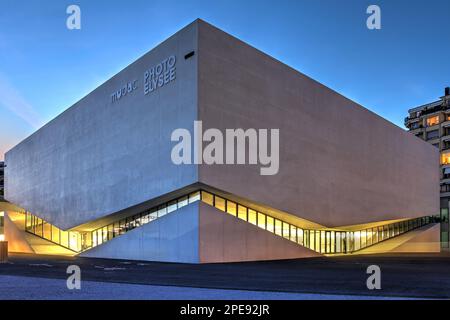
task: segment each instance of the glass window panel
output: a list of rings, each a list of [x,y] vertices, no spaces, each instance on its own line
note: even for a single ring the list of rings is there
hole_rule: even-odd
[[[437,115],[426,119],[426,121],[427,127],[439,124],[439,115]]]
[[[316,231],[315,234],[315,247],[318,252],[323,252],[321,247],[321,236],[320,231]]]
[[[92,242],[94,247],[98,245],[97,234],[97,232],[95,231],[93,232],[92,233]]]
[[[121,234],[121,232],[120,223],[116,221],[116,223],[115,221],[113,227],[114,237],[115,237]]]
[[[57,227],[53,226],[52,227],[52,237],[51,237],[53,242],[58,243],[59,245],[60,241],[60,239],[59,232],[60,234],[59,230],[60,231]]]
[[[227,201],[227,212],[232,215],[235,216],[236,216],[236,211],[237,211],[236,207],[237,207],[236,203],[235,203],[231,201]],[[239,213],[242,209],[242,206],[239,206]],[[244,209],[246,210],[245,206]]]
[[[304,233],[303,229],[299,228],[297,228],[297,243],[301,245],[304,245],[304,241],[303,236],[304,238]]]
[[[335,252],[337,253],[341,253],[341,235],[342,233],[340,232],[336,232],[336,236],[335,234],[336,240],[336,248]]]
[[[280,220],[276,219],[275,220],[275,234],[280,235],[278,236],[282,236],[282,222]]]
[[[179,199],[178,200],[178,208],[180,208],[187,205],[188,203],[188,197],[186,196],[184,197],[183,197]]]
[[[250,222],[252,224],[256,225],[257,223],[257,212],[251,209],[248,209],[248,222]]]
[[[316,250],[315,243],[315,232],[314,230],[310,230],[309,245],[310,249],[315,250]]]
[[[108,240],[110,240],[114,238],[113,225],[114,224],[111,224],[107,226],[107,227],[108,237],[107,235]]]
[[[321,231],[320,234],[321,248],[321,252],[325,253],[328,252],[327,249],[327,242],[326,235],[328,232],[326,233],[325,231]],[[329,247],[329,241],[328,243],[328,249]]]
[[[200,193],[198,190],[197,192],[191,193],[189,196],[189,203],[192,203],[200,200]],[[203,197],[203,192],[202,195]]]
[[[102,229],[98,229],[97,232],[97,237],[98,245],[102,244],[103,242],[103,240]]]
[[[355,251],[360,249],[361,248],[360,244],[361,246],[361,233],[360,231],[356,231],[355,233],[354,231],[354,249]]]
[[[331,249],[330,253],[334,253],[336,252],[335,249],[335,236],[336,232],[335,231],[331,231],[330,235],[331,245],[330,249]]]
[[[265,230],[272,232],[273,234],[275,230],[274,227],[274,219],[272,217],[268,216],[266,216],[267,229]]]
[[[354,250],[354,233],[352,232],[347,232],[346,235],[346,252],[350,252]]]
[[[65,247],[69,247],[68,232],[66,231],[62,231],[61,229],[60,240],[60,244]]]
[[[258,227],[259,227],[263,229],[265,229],[266,217],[265,215],[259,212],[258,213]]]
[[[108,240],[108,230],[106,225],[105,228],[104,226],[102,232],[103,238],[103,242],[109,241]]]
[[[158,214],[156,210],[152,210],[149,215],[149,221],[153,221],[153,220],[157,219]]]
[[[290,240],[296,242],[297,242],[297,229],[296,227],[291,225],[290,230]]]
[[[283,233],[283,237],[287,239],[291,238],[290,237],[290,225],[288,223],[284,222],[282,222]]]
[[[367,247],[366,246],[367,234],[366,230],[364,230],[360,232],[361,240],[361,248]]]
[[[36,221],[36,225],[35,230],[36,228],[36,233],[37,235],[42,237],[43,235],[43,227],[42,225],[43,221],[39,218],[37,218]]]
[[[148,223],[149,221],[149,216],[147,212],[143,214],[141,218],[141,223],[142,225]]]
[[[82,250],[84,250],[88,248],[92,247],[92,233],[90,232],[85,232],[81,234],[81,238],[82,244],[81,242]]]
[[[26,213],[26,230],[31,230],[32,222],[31,216],[27,211]]]
[[[80,245],[81,244],[79,234],[78,232],[69,232],[69,248],[75,251],[79,251]]]
[[[159,207],[158,212],[158,217],[161,217],[165,215],[166,213],[167,215],[167,209],[165,205],[163,205]]]
[[[46,239],[51,240],[51,225],[47,222],[43,221],[43,237]]]
[[[242,206],[239,206],[238,218],[243,220],[247,221],[247,208]]]
[[[215,207],[220,210],[223,211],[225,211],[225,199],[221,198],[222,197],[215,196]]]
[[[167,209],[167,213],[173,212],[173,211],[177,210],[177,201],[173,201],[169,202]]]
[[[203,191],[202,192],[202,201],[212,206],[213,206],[213,195],[207,192]]]

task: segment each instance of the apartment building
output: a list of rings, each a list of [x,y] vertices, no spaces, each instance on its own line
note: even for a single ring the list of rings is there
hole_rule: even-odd
[[[441,227],[441,244],[443,248],[449,248],[449,212],[450,190],[450,87],[446,87],[444,94],[439,100],[423,105],[408,110],[409,116],[405,118],[405,125],[409,130],[409,132],[417,137],[426,141],[438,149],[440,153],[440,205]]]

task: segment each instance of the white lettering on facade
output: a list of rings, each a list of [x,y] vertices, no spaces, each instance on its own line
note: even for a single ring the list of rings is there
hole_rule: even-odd
[[[138,85],[137,86],[138,81],[136,80],[133,81],[128,83],[124,85],[116,91],[111,94],[111,101],[114,102],[118,101],[119,100],[123,97],[137,89]]]
[[[144,72],[144,94],[146,95],[171,82],[176,79],[176,59],[175,55],[172,55],[162,61]]]

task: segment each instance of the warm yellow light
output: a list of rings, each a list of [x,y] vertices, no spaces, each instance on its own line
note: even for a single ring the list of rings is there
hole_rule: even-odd
[[[4,216],[4,212],[2,211],[0,211],[0,217]]]
[[[426,120],[427,126],[431,126],[435,125],[439,123],[439,116],[433,116],[435,117],[431,117],[427,119]]]
[[[4,235],[2,234],[0,234],[0,241],[4,241],[5,239]]]
[[[443,153],[441,156],[441,164],[450,164],[450,153]]]

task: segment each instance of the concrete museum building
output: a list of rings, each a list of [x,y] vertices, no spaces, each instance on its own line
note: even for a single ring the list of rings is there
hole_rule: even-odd
[[[77,255],[91,257],[198,263],[300,258],[326,255],[388,252],[439,252],[439,228],[430,217],[439,214],[439,153],[435,148],[348,99],[269,56],[201,20],[196,20],[130,65],[6,153],[5,172],[4,233],[12,251]],[[230,149],[227,138],[227,161],[210,163],[202,154],[217,136],[207,137],[207,132],[228,132],[227,129],[241,129],[245,148],[243,157],[238,143]],[[194,158],[192,162],[177,163],[173,159],[174,148],[181,140],[172,139],[177,128],[192,133],[192,142],[179,155]],[[266,161],[270,153],[279,155],[276,167]],[[278,140],[270,139],[276,130]],[[265,137],[270,146],[260,143]]]

